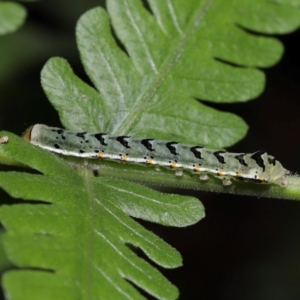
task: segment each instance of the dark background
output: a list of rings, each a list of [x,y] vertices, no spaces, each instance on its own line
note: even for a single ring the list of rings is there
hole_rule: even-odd
[[[184,266],[174,270],[161,270],[171,281],[178,286],[181,292],[180,299],[201,299],[206,300],[225,299],[262,299],[267,300],[300,299],[300,203],[292,201],[177,190],[176,192],[195,196],[202,201],[206,209],[206,218],[194,226],[182,229],[170,228],[144,223],[147,227],[153,230],[182,253]],[[99,5],[102,1],[91,0],[85,1],[61,1],[56,0],[25,4],[29,14],[25,25],[16,33],[0,37],[0,128],[20,134],[30,125],[37,123],[43,123],[54,126],[60,125],[57,114],[48,101],[42,90],[39,77],[42,67],[50,57],[59,56],[66,58],[78,76],[88,82],[80,62],[75,40],[75,25],[80,15],[89,8]],[[282,59],[275,67],[265,70],[267,78],[266,89],[260,97],[245,104],[213,105],[218,109],[234,112],[241,116],[250,126],[247,137],[230,149],[239,152],[252,152],[256,150],[266,150],[280,160],[286,168],[295,173],[300,169],[299,153],[300,147],[299,136],[299,107],[300,49],[299,32],[277,37],[285,44],[285,53]],[[1,192],[0,197],[4,201],[5,195]]]

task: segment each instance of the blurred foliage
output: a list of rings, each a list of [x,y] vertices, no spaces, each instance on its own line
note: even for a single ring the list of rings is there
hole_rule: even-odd
[[[11,2],[0,2],[0,36],[3,35],[14,32],[15,31],[24,23],[26,16],[26,11],[23,6],[19,4]]]

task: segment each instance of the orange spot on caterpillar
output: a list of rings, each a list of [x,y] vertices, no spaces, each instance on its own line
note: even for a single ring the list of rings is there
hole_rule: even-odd
[[[223,175],[223,172],[219,170],[217,172],[218,177],[219,176]]]
[[[171,163],[170,166],[172,168],[177,168],[177,164],[175,163]]]
[[[198,167],[194,167],[194,171],[197,172],[201,172],[201,169]]]
[[[122,156],[121,160],[126,162],[128,159],[128,157],[126,156]]]
[[[98,158],[104,159],[102,158],[104,158],[104,154],[103,153],[99,153],[97,154]]]
[[[153,160],[151,159],[147,159],[146,162],[148,164],[153,164]]]
[[[236,177],[242,178],[243,176],[241,173],[237,172],[236,173]]]

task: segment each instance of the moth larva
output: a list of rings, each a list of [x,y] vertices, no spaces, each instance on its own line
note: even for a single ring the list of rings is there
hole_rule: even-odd
[[[228,185],[232,184],[232,179],[250,181],[257,183],[270,183],[285,187],[289,183],[286,175],[290,173],[272,156],[263,151],[259,151],[252,153],[232,153],[221,150],[215,150],[206,148],[202,146],[194,146],[182,144],[174,141],[163,141],[150,138],[136,138],[129,136],[114,136],[104,133],[73,132],[40,124],[36,124],[27,129],[23,136],[25,140],[44,149],[63,155],[80,157],[94,159],[105,159],[117,161],[124,161],[130,163],[146,164],[171,168],[176,170],[176,175],[181,176],[184,170],[199,174],[200,180],[207,180],[210,175],[221,179],[224,185]]]

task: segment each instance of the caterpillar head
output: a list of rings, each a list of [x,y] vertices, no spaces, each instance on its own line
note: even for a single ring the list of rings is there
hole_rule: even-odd
[[[37,140],[40,132],[41,127],[45,127],[45,125],[37,124],[35,125],[33,125],[26,129],[22,136],[24,140],[28,141],[29,142],[34,144]]]

